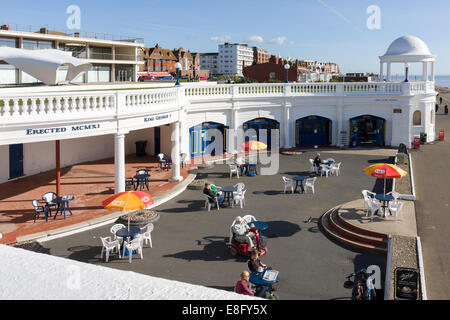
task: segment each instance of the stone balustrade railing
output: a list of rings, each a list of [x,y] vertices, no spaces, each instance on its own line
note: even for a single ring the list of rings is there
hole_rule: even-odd
[[[311,96],[353,96],[376,95],[380,96],[421,94],[434,92],[434,82],[388,82],[373,82],[368,83],[278,83],[224,84],[204,84],[176,87],[172,88],[124,90],[109,90],[99,91],[86,89],[78,91],[32,92],[27,94],[27,88],[24,88],[23,93],[8,95],[0,94],[0,125],[6,125],[10,123],[31,122],[37,120],[49,119],[54,120],[94,116],[118,116],[122,114],[141,114],[147,112],[158,112],[167,109],[180,107],[182,101],[210,100],[252,98]],[[113,84],[110,89],[115,89]]]

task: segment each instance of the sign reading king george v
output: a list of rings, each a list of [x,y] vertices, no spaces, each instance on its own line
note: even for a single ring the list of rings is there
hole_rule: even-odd
[[[408,268],[397,267],[394,272],[395,274],[394,284],[395,288],[395,299],[408,300],[418,300],[419,275],[418,271],[416,269]]]

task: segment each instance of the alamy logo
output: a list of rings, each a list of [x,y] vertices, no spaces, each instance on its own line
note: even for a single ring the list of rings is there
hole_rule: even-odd
[[[67,7],[66,12],[66,13],[71,15],[66,19],[66,25],[69,30],[77,30],[81,29],[81,10],[79,6],[75,5],[71,5]]]
[[[366,25],[369,30],[380,30],[381,28],[381,10],[379,6],[375,5],[369,5],[371,6],[367,7],[366,12],[369,16],[366,21]]]

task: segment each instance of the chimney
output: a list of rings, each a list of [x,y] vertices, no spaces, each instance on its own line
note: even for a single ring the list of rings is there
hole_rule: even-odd
[[[41,30],[39,32],[42,34],[48,34],[48,29],[44,27],[39,29]]]

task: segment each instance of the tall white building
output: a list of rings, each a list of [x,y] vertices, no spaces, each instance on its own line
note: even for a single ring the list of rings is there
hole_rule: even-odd
[[[227,43],[219,45],[218,60],[218,71],[220,74],[236,76],[243,76],[243,66],[248,66],[252,65],[253,61],[253,48],[245,44],[234,44]]]
[[[209,70],[210,74],[215,74],[219,73],[218,68],[218,53],[201,53],[200,56],[200,69],[203,70]]]

